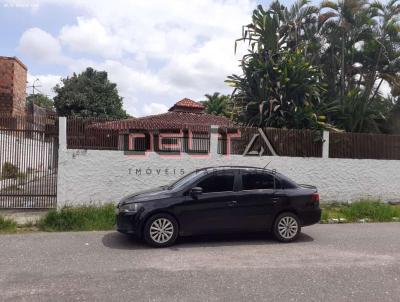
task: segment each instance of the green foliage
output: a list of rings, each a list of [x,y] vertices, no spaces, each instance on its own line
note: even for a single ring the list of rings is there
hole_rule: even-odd
[[[3,232],[15,232],[17,229],[17,223],[11,219],[5,218],[1,216],[0,217],[0,233]]]
[[[114,228],[115,222],[115,216],[114,212],[115,208],[113,204],[106,204],[108,205],[96,206],[92,205],[88,206],[68,207],[64,207],[59,210],[52,210],[47,213],[46,216],[41,219],[38,224],[39,229],[46,231],[81,231],[104,230],[110,230]]]
[[[323,210],[321,220],[325,222],[330,219],[334,219],[345,218],[347,222],[356,222],[362,219],[367,219],[371,222],[388,222],[393,221],[394,217],[400,218],[400,206],[386,204],[381,202],[377,200],[362,200],[349,204],[328,204],[326,205],[322,204],[321,206]]]
[[[384,99],[376,98],[366,98],[363,92],[358,89],[354,89],[347,92],[336,112],[333,112],[333,116],[338,126],[339,127],[349,132],[380,132],[380,128],[385,120],[387,115],[389,114],[389,108],[384,104]]]
[[[43,108],[52,109],[54,109],[54,101],[45,95],[41,94],[31,94],[27,96],[26,101],[28,106],[34,104]]]
[[[207,100],[201,102],[205,107],[205,109],[206,113],[220,116],[231,117],[232,115],[232,104],[230,100],[230,97],[226,95],[222,95],[218,92],[216,92],[211,95],[210,94],[206,94],[205,96]]]
[[[311,6],[306,6],[307,1],[299,1],[289,10],[278,2],[274,2],[268,10],[264,10],[260,4],[253,13],[252,23],[244,27],[243,36],[237,41],[247,41],[250,47],[249,53],[244,56],[240,65],[243,72],[242,76],[235,75],[229,76],[226,82],[234,88],[233,99],[235,105],[242,109],[242,114],[238,114],[238,121],[247,125],[269,127],[302,128],[317,129],[329,127],[324,122],[326,118],[320,115],[318,109],[325,88],[321,81],[322,74],[318,67],[313,65],[307,57],[307,48],[304,43],[305,39],[305,32],[309,29],[317,9]]]
[[[226,82],[235,88],[234,96],[235,104],[244,109],[238,118],[240,122],[248,125],[264,127],[274,127],[319,129],[325,127],[324,121],[325,117],[319,114],[318,109],[324,88],[320,81],[321,77],[320,71],[309,63],[305,57],[303,52],[299,50],[295,51],[285,50],[266,60],[256,54],[247,57],[242,63],[244,76],[229,76]]]
[[[106,118],[124,118],[128,116],[123,109],[123,100],[118,94],[116,83],[109,82],[107,72],[103,71],[97,71],[89,67],[85,71],[77,75],[74,73],[72,77],[68,77],[62,80],[62,85],[57,85],[54,89],[57,95],[54,98],[54,104],[58,114],[62,116],[97,117]]]
[[[2,167],[1,172],[1,178],[4,179],[14,179],[18,177],[19,175],[19,168],[11,163],[9,162],[5,162]]]
[[[384,80],[388,83],[394,96],[400,95],[400,9],[399,0],[392,0],[386,3],[377,1],[370,3],[364,0],[322,1],[319,8],[311,5],[308,0],[299,0],[289,8],[276,1],[266,10],[260,5],[254,10],[251,23],[243,27],[242,37],[235,42],[248,42],[248,53],[244,55],[241,62],[242,74],[229,76],[226,82],[234,88],[232,98],[234,105],[242,112],[237,116],[239,122],[250,125],[292,128],[327,129],[341,129],[354,132],[376,132],[389,131],[394,127],[386,126],[391,113],[389,104],[380,92]]]

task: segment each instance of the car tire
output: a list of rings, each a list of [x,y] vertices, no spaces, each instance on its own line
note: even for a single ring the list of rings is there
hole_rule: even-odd
[[[288,212],[284,212],[279,215],[275,220],[273,227],[273,232],[275,237],[278,241],[287,243],[288,242],[292,242],[298,239],[301,232],[301,227],[299,218],[294,213]]]
[[[164,213],[160,213],[152,216],[147,220],[143,230],[143,237],[146,243],[154,247],[166,247],[174,244],[178,236],[179,230],[178,231],[179,226],[175,218],[168,214]]]

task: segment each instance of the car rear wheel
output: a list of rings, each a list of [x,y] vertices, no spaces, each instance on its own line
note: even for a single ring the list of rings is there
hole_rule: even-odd
[[[281,214],[276,218],[273,231],[276,239],[282,242],[290,242],[295,241],[299,237],[301,230],[300,222],[297,216],[293,213],[289,212],[286,212]]]
[[[149,218],[146,223],[144,229],[144,238],[147,243],[152,246],[157,247],[164,247],[172,245],[176,240],[178,236],[178,224],[176,220],[172,216],[168,214],[160,213],[162,214],[157,214]]]

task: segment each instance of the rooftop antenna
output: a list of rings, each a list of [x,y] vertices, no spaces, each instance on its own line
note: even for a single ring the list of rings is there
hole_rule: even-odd
[[[41,80],[38,79],[40,78],[36,78],[31,86],[28,86],[28,88],[32,88],[32,94],[35,94],[35,90],[39,91],[40,92],[37,88],[38,87],[43,87],[40,85],[35,85],[36,82]]]

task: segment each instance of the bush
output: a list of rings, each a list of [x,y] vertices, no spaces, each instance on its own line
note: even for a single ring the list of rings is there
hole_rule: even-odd
[[[114,228],[115,222],[115,216],[114,212],[115,208],[113,204],[106,204],[108,205],[97,206],[91,205],[89,206],[65,207],[59,210],[51,210],[38,222],[38,228],[44,231],[81,231],[104,230],[110,230]]]
[[[17,223],[13,220],[0,216],[0,232],[12,232],[16,231],[17,227]]]
[[[1,178],[5,179],[16,178],[17,178],[19,172],[19,168],[11,163],[9,162],[5,162],[2,167],[1,172]]]

